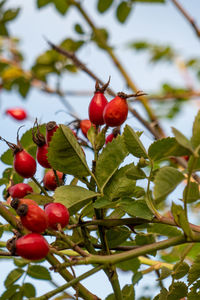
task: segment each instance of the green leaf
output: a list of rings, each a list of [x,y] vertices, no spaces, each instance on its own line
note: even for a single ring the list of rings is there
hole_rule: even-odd
[[[135,285],[143,278],[143,274],[141,272],[137,272],[133,275],[132,280],[133,285]]]
[[[124,226],[120,226],[122,227],[118,227],[110,229],[106,231],[106,235],[109,247],[109,248],[113,248],[114,247],[122,244],[130,235],[130,230]]]
[[[172,271],[166,267],[162,267],[161,270],[160,274],[159,279],[156,280],[162,280],[166,278],[171,275]]]
[[[97,8],[100,13],[103,13],[109,9],[113,2],[113,0],[105,0],[107,1],[103,0],[98,0]]]
[[[117,18],[120,23],[124,23],[127,19],[131,11],[131,9],[132,7],[130,2],[123,1],[118,5],[116,13]]]
[[[8,275],[4,283],[5,287],[7,288],[15,282],[24,274],[24,270],[23,270],[19,268],[12,270]]]
[[[35,194],[31,193],[33,194],[29,194],[24,197],[25,198],[34,200],[38,205],[44,205],[46,204],[54,201],[54,198],[50,196],[47,196],[39,194]]]
[[[78,143],[76,138],[73,134],[70,128],[64,125],[60,125],[60,126],[56,131],[53,136],[52,140],[51,140],[48,152],[48,160],[51,166],[55,169],[64,173],[73,175],[78,178],[89,175],[90,171],[87,165],[86,159],[81,147]]]
[[[164,138],[154,142],[154,143],[151,144],[148,150],[148,154],[151,158],[151,159],[155,161],[159,160],[163,160],[171,156],[182,156],[190,154],[190,153],[187,149],[183,147],[178,144],[175,138],[167,137],[169,138]]]
[[[123,210],[131,216],[136,217],[145,218],[143,219],[151,220],[153,216],[152,212],[149,209],[144,199],[140,200],[136,200],[129,198],[123,198],[118,204],[118,206],[122,208],[122,210]]]
[[[43,7],[52,2],[51,0],[37,0],[37,7],[39,8]]]
[[[149,224],[147,228],[147,232],[150,233],[154,233],[158,234],[162,236],[173,237],[180,235],[182,235],[182,232],[178,229],[175,227],[166,224],[162,224],[158,223],[160,224]]]
[[[148,156],[144,147],[137,134],[130,126],[126,125],[124,131],[123,135],[124,137],[124,141],[129,152],[134,156],[139,158],[141,157],[148,158]]]
[[[83,47],[84,42],[85,41],[81,40],[76,41],[70,38],[68,38],[63,41],[62,42],[60,45],[60,47],[66,50],[72,52],[76,52],[82,45]],[[54,0],[56,1],[58,0]],[[55,62],[56,64],[56,61]]]
[[[78,186],[74,186],[68,185],[70,186],[62,186],[57,188],[54,194],[54,197],[55,201],[64,204],[68,209],[70,213],[71,216],[75,213],[88,203],[89,203],[91,199],[99,195],[100,194],[98,194],[94,192]]]
[[[21,268],[27,265],[30,261],[22,258],[14,258],[13,262],[14,262],[15,265]]]
[[[155,236],[152,234],[138,233],[135,238],[136,245],[141,246],[149,244],[151,244],[155,243]],[[156,255],[156,251],[149,251],[148,253],[155,256]]]
[[[77,24],[74,25],[74,29],[77,33],[83,35],[81,34],[85,34],[84,30],[83,30],[81,25],[77,23]]]
[[[122,290],[122,294],[123,300],[134,300],[135,298],[135,294],[133,285],[128,285],[128,284],[124,286]]]
[[[127,271],[131,271],[135,273],[136,273],[140,266],[140,262],[138,258],[135,258],[121,262],[116,265],[117,268],[119,268],[125,272]]]
[[[191,237],[192,239],[192,232],[187,219],[185,213],[184,209],[180,205],[176,205],[173,201],[171,210],[175,221],[176,223],[177,224],[182,228],[184,232],[187,237]]]
[[[132,196],[134,195],[135,187],[135,181],[132,180],[127,178],[126,175],[127,171],[132,167],[132,163],[131,165],[125,165],[127,166],[121,168],[115,172],[115,173],[111,178],[107,184],[104,190],[104,195],[106,195],[110,200],[122,197],[128,196]]]
[[[28,297],[26,298],[35,297],[36,293],[35,287],[30,283],[24,283],[22,287],[22,289],[24,296]]]
[[[190,182],[190,186],[188,192],[187,199],[187,203],[192,203],[199,199],[200,199],[199,187],[197,183],[195,182]],[[186,191],[187,187],[186,186],[183,193],[183,197],[185,200],[186,195]]]
[[[194,149],[198,147],[200,144],[200,133],[199,135],[200,129],[200,111],[198,111],[198,113],[193,124],[193,134],[191,140],[192,145],[194,148]]]
[[[175,168],[167,166],[162,168],[156,173],[154,183],[155,184],[154,189],[154,195],[155,199],[162,199],[164,198],[172,192],[180,182],[184,180],[184,175],[176,169]]]
[[[6,164],[9,165],[13,165],[14,156],[13,155],[13,151],[10,149],[8,149],[8,150],[4,152],[1,156],[1,161]]]
[[[183,261],[184,262],[180,262],[176,263],[173,269],[173,271],[172,275],[174,279],[179,279],[185,276],[188,272],[190,268],[188,264],[187,263]]]
[[[163,0],[132,0],[135,2],[139,2],[150,3],[154,4],[152,3],[164,3],[167,1]]]
[[[190,291],[187,296],[187,300],[194,300],[199,299],[200,295],[200,290],[199,292],[200,284],[200,280],[198,280],[190,289]]]
[[[47,280],[51,280],[51,276],[47,268],[44,267],[39,265],[29,265],[27,272],[27,276],[28,275],[33,278]]]
[[[142,170],[138,167],[133,164],[130,164],[132,165],[128,165],[130,166],[126,172],[126,176],[130,179],[134,180],[145,179],[146,177],[146,175],[143,170]]]
[[[189,285],[190,285],[200,277],[200,255],[198,255],[195,259],[195,260],[190,269],[188,275],[188,281]]]
[[[17,17],[20,11],[20,8],[16,8],[18,9],[9,9],[5,11],[3,15],[2,22],[5,23],[11,21]]]
[[[18,290],[20,286],[18,285],[12,285],[8,287],[5,292],[1,295],[0,300],[7,300],[11,298],[12,296],[16,294],[16,290]]]
[[[176,282],[174,283],[170,286],[169,291],[167,298],[167,300],[177,300],[182,298],[186,296],[187,296],[187,291],[188,289],[185,283],[183,282]]]
[[[65,15],[70,5],[68,4],[66,0],[58,0],[60,1],[56,0],[52,0],[52,1],[54,4],[57,10],[61,15]]]
[[[128,152],[125,146],[124,141],[122,136],[119,136],[113,140],[112,143],[108,143],[99,156],[96,166],[96,177],[99,184],[102,189],[103,190],[107,183],[117,170],[119,166],[123,161],[127,155],[129,153]]]
[[[175,136],[175,138],[178,143],[179,144],[190,151],[192,154],[193,152],[193,148],[191,143],[181,132],[176,129],[172,127],[172,131]]]

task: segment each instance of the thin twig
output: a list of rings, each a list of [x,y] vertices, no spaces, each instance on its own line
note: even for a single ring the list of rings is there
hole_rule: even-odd
[[[182,6],[177,0],[171,0],[178,9],[182,14],[185,18],[191,25],[199,38],[200,38],[200,30],[197,25],[195,21]]]

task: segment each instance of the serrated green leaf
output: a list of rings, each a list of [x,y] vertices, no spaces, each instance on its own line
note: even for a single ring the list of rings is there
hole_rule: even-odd
[[[21,300],[23,296],[22,291],[21,290],[17,292],[11,297],[10,298],[9,300]]]
[[[176,129],[172,127],[172,131],[174,135],[176,140],[178,143],[179,144],[190,151],[192,154],[193,152],[193,148],[191,143],[181,132]]]
[[[190,285],[200,277],[200,255],[198,255],[195,260],[190,269],[188,275],[188,281],[189,285]]]
[[[124,23],[127,19],[131,11],[131,9],[132,7],[130,2],[128,2],[122,1],[118,6],[117,8],[116,15],[117,18],[120,23]]]
[[[68,209],[71,215],[72,215],[82,208],[85,205],[90,202],[92,198],[93,198],[100,195],[99,194],[81,187],[77,186],[73,186],[69,185],[70,186],[62,186],[57,188],[54,194],[54,197],[55,201],[64,204]]]
[[[144,199],[140,200],[136,200],[129,198],[122,198],[118,204],[119,207],[131,216],[136,217],[145,218],[143,219],[151,220],[153,216],[152,212],[149,209]]]
[[[148,150],[148,154],[151,158],[151,159],[155,161],[159,160],[163,160],[171,156],[182,156],[190,154],[190,153],[187,149],[183,147],[178,144],[175,138],[169,137],[168,138],[164,138],[154,142],[154,143],[151,144]]]
[[[8,149],[8,150],[4,152],[1,156],[1,161],[6,164],[9,165],[13,165],[13,158],[14,160],[13,151],[10,149]]]
[[[112,248],[119,245],[125,241],[130,235],[130,230],[127,228],[123,226],[119,227],[118,227],[110,229],[106,231],[106,235],[109,247],[110,248]]]
[[[48,152],[48,160],[51,166],[55,169],[64,173],[73,175],[78,178],[89,175],[90,173],[84,154],[81,148],[71,130],[71,129],[64,125],[60,125],[60,126],[56,131],[53,136],[52,140],[51,140]]]
[[[102,0],[98,0],[97,8],[100,13],[103,13],[109,9],[113,2],[113,0],[106,0],[108,1]]]
[[[33,194],[29,194],[24,197],[25,198],[34,200],[38,205],[44,205],[46,204],[54,201],[54,198],[50,196],[47,196],[39,194],[35,194],[31,193]]]
[[[195,182],[190,182],[190,185],[187,196],[187,203],[192,203],[198,200],[199,199],[200,199],[199,187],[197,183]],[[183,194],[183,198],[185,199],[186,195],[187,187],[185,187]]]
[[[139,158],[141,157],[148,158],[148,156],[144,147],[137,134],[130,126],[126,125],[123,133],[124,141],[129,152],[134,156]]]
[[[135,238],[136,245],[141,246],[149,244],[151,244],[155,243],[155,236],[152,234],[138,233]],[[155,256],[156,255],[156,251],[151,251],[147,252],[150,253],[150,254]]]
[[[193,134],[191,138],[191,142],[194,149],[198,147],[200,144],[200,133],[199,135],[200,129],[200,111],[198,111],[198,113],[193,124]]]
[[[185,276],[188,272],[190,268],[188,264],[187,263],[183,261],[184,262],[180,262],[176,263],[173,269],[173,271],[172,275],[174,279],[179,279]]]
[[[172,192],[180,182],[184,180],[184,175],[176,169],[175,168],[166,166],[162,168],[156,173],[154,181],[155,186],[154,187],[154,195],[155,199],[160,199],[164,198]]]
[[[127,179],[128,178],[134,180],[145,179],[146,177],[146,175],[143,170],[142,170],[138,167],[133,164],[130,164],[132,165],[128,165],[130,166],[126,172]]]
[[[26,298],[35,297],[36,293],[35,287],[30,283],[24,283],[22,287],[22,289],[24,296],[28,297]]]
[[[125,165],[127,166],[121,168],[115,172],[115,173],[111,178],[107,184],[104,190],[104,195],[105,195],[111,200],[122,197],[128,196],[132,196],[134,195],[135,185],[136,185],[135,181],[132,180],[127,178],[126,176],[126,172],[132,167],[132,163],[131,165]]]
[[[51,280],[51,276],[47,268],[44,267],[39,265],[29,265],[27,272],[27,276],[28,275],[33,278],[47,280]]]
[[[161,293],[157,295],[153,300],[167,300],[167,298],[168,292],[166,288],[162,288],[161,292],[159,292]]]
[[[200,280],[198,280],[190,289],[190,291],[187,296],[187,300],[195,300],[199,299],[200,295],[200,290],[199,292],[200,284]]]
[[[112,208],[116,207],[117,203],[117,201],[113,202],[110,201],[107,196],[102,196],[104,197],[98,197],[96,201],[93,203],[93,207],[98,209],[103,208]]]
[[[128,152],[125,146],[122,136],[119,136],[113,140],[112,143],[108,143],[99,156],[96,166],[96,177],[99,184],[102,189],[103,190],[107,183],[117,170],[119,166],[123,161],[127,155],[129,153]]]
[[[116,263],[116,267],[121,269],[122,270],[126,272],[127,271],[131,271],[135,273],[136,273],[140,266],[140,262],[138,258],[135,258],[121,262],[117,264]]]
[[[173,201],[171,210],[175,221],[183,230],[186,236],[192,238],[192,232],[190,226],[186,217],[184,209],[180,205],[176,205]]]
[[[162,280],[170,276],[172,272],[171,270],[166,267],[162,267],[161,270],[160,275],[158,280]]]
[[[7,288],[12,285],[13,285],[13,283],[17,281],[24,273],[24,270],[23,270],[19,268],[12,270],[8,275],[4,283],[5,287]]]
[[[174,283],[170,286],[169,291],[167,298],[167,300],[175,300],[180,299],[188,295],[187,294],[188,289],[185,283],[183,282],[176,282]]]
[[[169,225],[165,224],[160,224],[161,223],[157,224],[149,224],[148,229],[147,227],[147,232],[150,233],[155,233],[163,236],[174,237],[180,235],[182,235],[182,232],[178,229],[175,227],[173,227]]]
[[[123,300],[134,300],[135,298],[135,293],[133,285],[128,285],[128,284],[124,286],[122,290],[122,294]]]

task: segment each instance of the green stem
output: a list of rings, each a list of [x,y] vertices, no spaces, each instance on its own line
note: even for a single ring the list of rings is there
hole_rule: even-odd
[[[69,287],[76,284],[82,280],[85,279],[90,276],[94,274],[104,268],[102,267],[104,266],[98,266],[87,272],[79,276],[67,283],[57,288],[52,291],[45,294],[39,297],[35,298],[31,298],[28,300],[46,300],[59,293],[63,291]]]
[[[156,270],[157,268],[157,270],[163,267],[165,267],[171,270],[173,270],[174,266],[173,264],[163,262],[152,260],[143,256],[139,256],[138,258],[141,264],[143,264],[154,267],[152,270]]]
[[[150,190],[150,185],[152,176],[153,168],[153,163],[150,159],[151,166],[150,173],[148,178],[147,193],[146,202],[149,208],[156,217],[159,221],[161,217],[161,216],[154,205],[152,201]]]
[[[59,274],[68,282],[71,282],[70,285],[71,286],[76,290],[78,288],[80,296],[84,299],[87,300],[98,300],[99,298],[93,294],[88,291],[84,286],[79,283],[77,283],[78,281],[73,282],[71,281],[75,279],[74,278],[71,274],[67,269],[63,269],[61,268],[59,269],[58,270]],[[47,261],[53,266],[59,266],[60,264],[60,263],[50,252],[46,257]]]
[[[57,170],[53,169],[54,175],[55,175],[56,183],[58,187],[60,186],[60,182],[56,171]]]
[[[73,263],[78,265],[87,264],[102,264],[107,265],[112,264],[116,264],[139,256],[144,255],[152,251],[155,251],[167,248],[188,242],[185,236],[177,236],[179,237],[174,237],[166,240],[147,245],[131,250],[117,254],[102,256],[92,255],[89,257],[77,259],[77,260]],[[194,233],[194,239],[192,242],[197,241],[195,242],[200,242],[200,235],[196,233],[195,235]]]
[[[44,190],[44,186],[43,188],[42,186],[37,180],[35,177],[31,177],[31,178],[36,184],[40,189],[41,191],[45,196],[49,196],[45,189]]]

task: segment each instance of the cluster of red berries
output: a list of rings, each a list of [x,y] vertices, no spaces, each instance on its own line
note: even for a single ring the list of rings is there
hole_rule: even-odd
[[[17,238],[12,239],[12,246],[8,242],[8,247],[12,254],[18,255],[22,257],[27,259],[34,260],[42,259],[48,254],[49,250],[49,245],[46,240],[41,234],[48,228],[50,229],[57,230],[59,225],[62,229],[68,224],[69,220],[69,211],[63,204],[59,203],[49,203],[45,205],[44,210],[33,200],[25,198],[14,198],[11,202],[11,206],[15,209],[20,218],[22,225],[31,232],[21,237]],[[16,197],[18,195],[25,197],[28,193],[32,192],[32,188],[27,184],[20,183],[13,186],[9,188],[9,192],[12,197]]]

